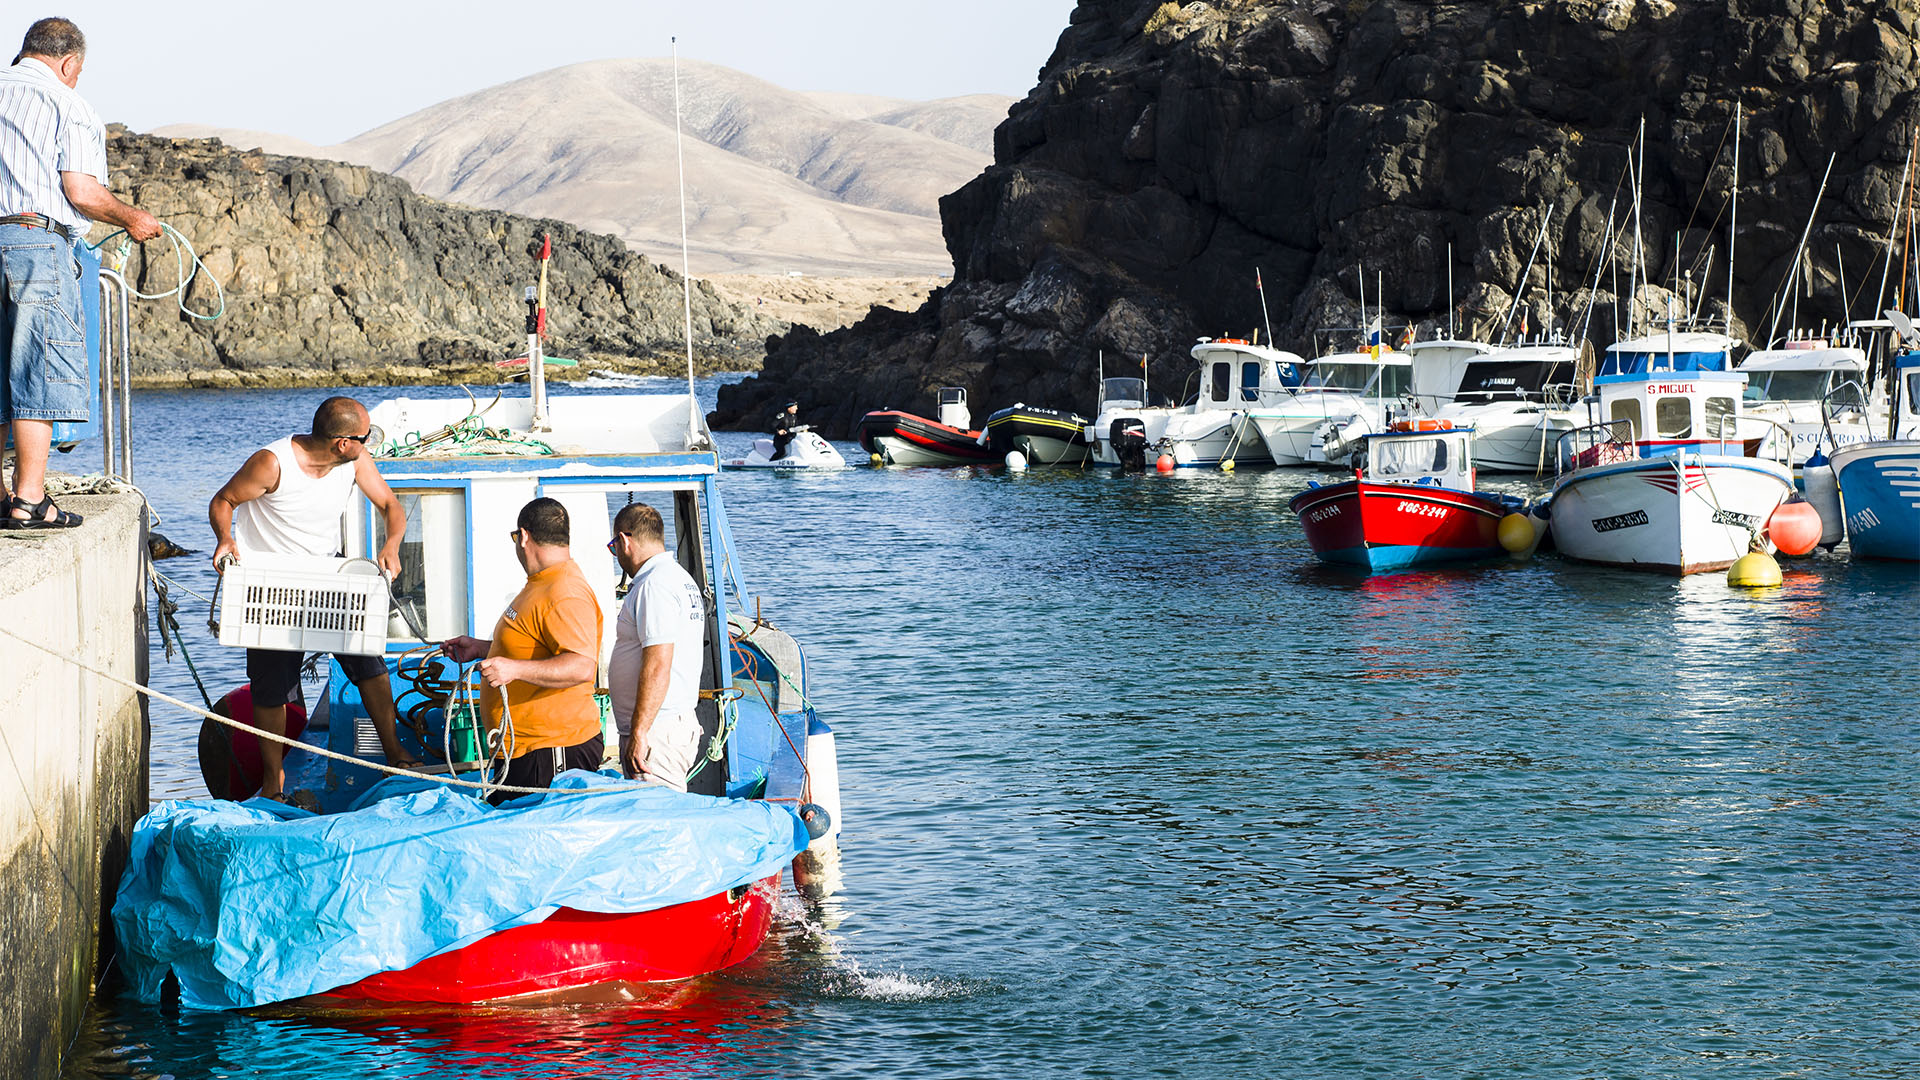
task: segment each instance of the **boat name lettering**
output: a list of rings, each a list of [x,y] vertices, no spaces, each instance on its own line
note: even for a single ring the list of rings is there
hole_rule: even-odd
[[[1663,383],[1648,383],[1646,392],[1649,396],[1665,394],[1689,394],[1695,392],[1696,388],[1694,384],[1686,383],[1681,384]]]
[[[1405,500],[1400,500],[1396,510],[1401,513],[1435,517],[1445,517],[1447,512],[1445,507],[1429,504]]]
[[[1737,526],[1751,530],[1758,528],[1759,519],[1755,516],[1717,508],[1712,515],[1712,521],[1717,524]]]
[[[1311,511],[1307,516],[1307,520],[1316,523],[1338,515],[1341,508],[1336,504],[1331,504]]]
[[[1645,510],[1637,510],[1632,512],[1592,520],[1591,525],[1595,532],[1608,532],[1624,528],[1647,525],[1649,519]]]

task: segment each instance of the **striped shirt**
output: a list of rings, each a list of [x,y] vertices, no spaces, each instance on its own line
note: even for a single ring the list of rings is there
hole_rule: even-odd
[[[38,213],[84,233],[92,223],[67,200],[60,180],[63,172],[87,173],[106,185],[107,179],[104,126],[93,108],[75,91],[58,80],[51,67],[31,56],[0,72],[0,215]]]

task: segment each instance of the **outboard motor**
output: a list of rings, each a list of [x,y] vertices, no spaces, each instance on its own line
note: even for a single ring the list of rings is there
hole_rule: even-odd
[[[1146,468],[1146,453],[1148,442],[1144,422],[1137,418],[1119,418],[1110,422],[1109,443],[1123,471],[1140,472]]]

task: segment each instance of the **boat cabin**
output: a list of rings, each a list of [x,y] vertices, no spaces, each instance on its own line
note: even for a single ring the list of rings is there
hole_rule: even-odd
[[[1753,352],[1740,363],[1738,369],[1749,376],[1743,396],[1748,404],[1767,402],[1817,402],[1838,386],[1849,381],[1865,383],[1868,362],[1863,350],[1849,346],[1835,347],[1820,339],[1789,341],[1781,348]]]
[[[1301,389],[1349,392],[1366,399],[1396,399],[1407,393],[1411,386],[1413,365],[1409,354],[1383,348],[1377,358],[1369,352],[1335,353],[1318,358],[1308,363]]]
[[[1294,353],[1256,345],[1240,339],[1217,339],[1201,338],[1189,353],[1199,366],[1201,383],[1196,406],[1201,409],[1244,409],[1277,399],[1301,383],[1305,361]]]
[[[1454,393],[1455,401],[1464,404],[1481,404],[1502,401],[1525,401],[1530,402],[1571,401],[1579,351],[1573,346],[1547,344],[1502,349],[1467,360]]]
[[[1560,464],[1562,470],[1609,464],[1684,451],[1742,456],[1746,453],[1740,430],[1746,373],[1738,371],[1687,370],[1599,376],[1595,381],[1596,393],[1588,398],[1588,424],[1561,437]]]
[[[1367,482],[1435,486],[1473,492],[1476,480],[1471,453],[1473,429],[1469,427],[1453,427],[1445,421],[1397,421],[1390,431],[1365,435],[1363,459],[1359,467],[1360,478]]]
[[[1727,371],[1733,368],[1731,354],[1740,344],[1739,340],[1717,332],[1669,330],[1665,332],[1619,341],[1609,347],[1597,373],[1603,376],[1660,372]]]
[[[1481,342],[1446,339],[1410,342],[1404,349],[1410,360],[1408,392],[1412,397],[1413,412],[1429,415],[1451,400],[1461,385],[1469,363],[1491,352],[1493,347]]]

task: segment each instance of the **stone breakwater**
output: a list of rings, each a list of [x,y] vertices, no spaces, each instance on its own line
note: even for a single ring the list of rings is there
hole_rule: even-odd
[[[214,387],[493,382],[499,375],[492,362],[521,354],[524,341],[523,288],[535,280],[542,233],[553,235],[549,282],[550,356],[572,357],[593,368],[642,374],[685,371],[682,278],[608,236],[563,223],[453,205],[417,195],[404,181],[360,166],[230,149],[216,139],[171,139],[133,134],[116,125],[110,131],[108,152],[115,194],[160,217],[190,239],[227,294],[225,315],[210,322],[187,319],[170,299],[133,304],[136,385]],[[695,282],[692,299],[696,366],[707,371],[757,368],[767,336],[786,327]],[[146,294],[165,291],[179,279],[171,246],[162,238],[135,249],[127,269],[134,286]],[[217,303],[211,284],[196,280],[186,299],[191,310],[210,313]]]
[[[1315,328],[1360,325],[1358,267],[1365,267],[1368,316],[1384,301],[1387,322],[1445,326],[1451,310],[1465,333],[1486,333],[1517,291],[1531,308],[1530,328],[1570,328],[1593,299],[1595,347],[1616,339],[1611,306],[1629,281],[1631,239],[1607,241],[1610,205],[1618,228],[1632,197],[1623,180],[1641,119],[1646,123],[1642,282],[1705,284],[1705,314],[1724,317],[1735,103],[1744,107],[1732,316],[1735,332],[1762,338],[1830,154],[1838,154],[1809,246],[1811,288],[1797,306],[1802,323],[1862,315],[1872,301],[1914,124],[1917,5],[1910,0],[1863,6],[1801,0],[1584,0],[1436,3],[1419,0],[1214,0],[1181,4],[1139,0],[1081,0],[1035,87],[996,131],[996,164],[940,204],[954,279],[913,315],[883,314],[824,337],[802,328],[771,344],[761,375],[722,391],[715,426],[754,426],[773,399],[796,395],[815,423],[844,434],[867,408],[927,409],[939,384],[966,385],[977,413],[1018,401],[1090,407],[1098,359],[1151,357],[1162,386],[1187,378],[1192,338],[1264,329],[1254,270],[1260,269],[1278,343],[1311,355]],[[1666,291],[1653,287],[1633,297],[1643,318],[1664,319]],[[1595,265],[1610,245],[1617,269],[1590,291]],[[1542,258],[1524,270],[1545,216]]]

